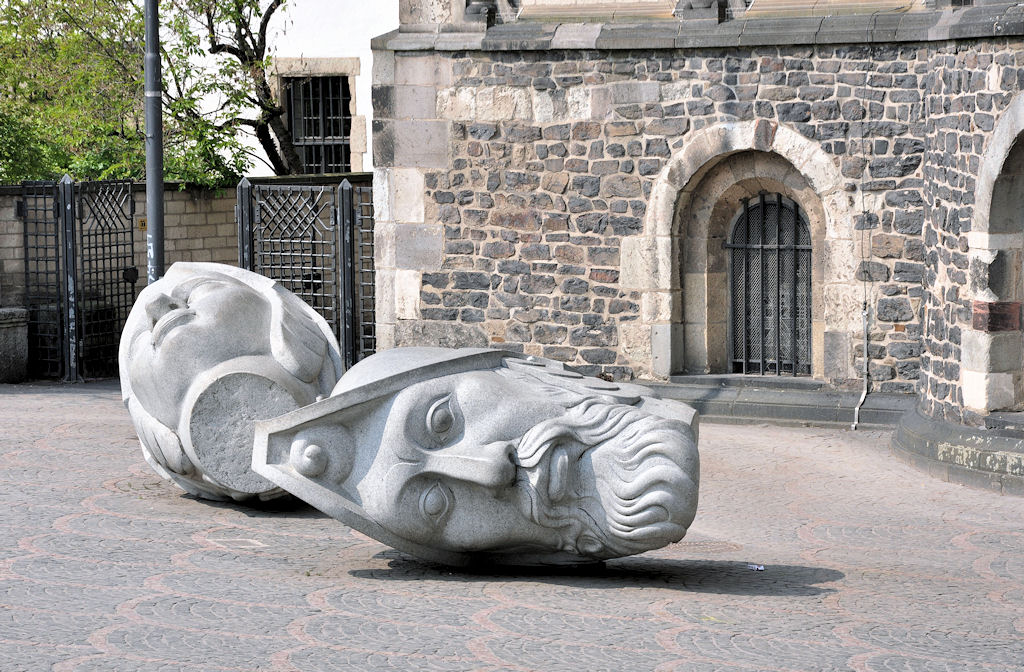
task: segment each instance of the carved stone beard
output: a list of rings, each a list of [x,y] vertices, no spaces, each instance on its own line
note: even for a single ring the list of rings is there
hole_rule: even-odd
[[[649,414],[635,407],[589,398],[568,409],[566,415],[537,424],[522,437],[517,448],[518,468],[515,499],[521,513],[538,525],[558,531],[563,552],[595,558],[619,557],[658,548],[682,538],[692,520],[697,494],[697,470],[696,453],[686,425]]]

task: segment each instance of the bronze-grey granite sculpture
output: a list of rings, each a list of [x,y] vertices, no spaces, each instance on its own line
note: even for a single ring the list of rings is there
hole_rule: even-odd
[[[285,492],[250,469],[255,420],[274,417],[305,406],[330,393],[342,370],[339,348],[326,321],[292,293],[263,276],[226,265],[206,263],[176,263],[164,277],[142,290],[127,320],[121,339],[119,360],[122,394],[140,439],[145,459],[157,472],[195,496],[217,500],[271,499]]]
[[[448,564],[570,564],[591,562],[648,551],[682,539],[696,512],[699,475],[696,412],[686,404],[657,398],[651,388],[585,377],[553,361],[487,349],[400,348],[381,352],[355,365],[341,379],[329,398],[257,425],[252,468],[268,480],[366,535],[419,557]]]

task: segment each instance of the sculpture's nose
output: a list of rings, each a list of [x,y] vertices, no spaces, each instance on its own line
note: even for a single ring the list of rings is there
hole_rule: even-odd
[[[182,307],[181,302],[163,293],[159,293],[153,298],[149,300],[145,307],[146,313],[149,320],[151,328],[167,313],[178,308]]]
[[[481,445],[458,445],[430,454],[426,461],[425,470],[449,478],[479,485],[487,488],[496,489],[509,486],[514,482],[516,473],[515,454],[515,445],[507,441],[499,441]]]

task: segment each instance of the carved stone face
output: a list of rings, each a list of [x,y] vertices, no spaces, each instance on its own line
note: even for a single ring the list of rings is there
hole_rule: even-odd
[[[399,393],[390,407],[380,410],[388,415],[374,464],[358,488],[366,511],[378,524],[416,543],[432,544],[448,550],[491,550],[558,546],[556,532],[542,527],[520,514],[517,488],[522,486],[517,448],[521,439],[535,423],[564,414],[564,408],[553,400],[534,394],[518,382],[506,381],[495,371],[472,371],[418,383]],[[538,469],[549,466],[546,461]]]
[[[638,553],[680,540],[696,512],[699,471],[694,410],[680,403],[656,399],[650,389],[583,377],[544,359],[498,358],[498,366],[445,373],[445,365],[436,366],[439,376],[412,372],[406,385],[391,363],[404,357],[398,349],[367,359],[340,381],[334,397],[269,422],[257,431],[254,470],[301,498],[376,539],[428,559],[457,564],[483,559],[508,564],[579,563]],[[391,391],[384,396],[375,393],[375,382],[362,382],[378,357],[381,377]],[[358,376],[358,384],[345,385],[349,374]]]
[[[148,329],[139,333],[132,342],[129,375],[132,389],[143,407],[158,420],[169,427],[177,428],[183,400],[188,389],[199,373],[213,369],[218,364],[241,356],[270,356],[270,304],[255,289],[231,277],[217,274],[193,276],[178,285],[167,279],[159,280],[140,298],[144,303]]]
[[[305,406],[332,389],[341,367],[340,354],[328,324],[301,300],[273,281],[246,270],[212,263],[178,263],[140,294],[126,322],[119,353],[122,394],[142,443],[144,456],[157,472],[197,496],[212,499],[272,498],[285,493],[250,469],[255,422]]]

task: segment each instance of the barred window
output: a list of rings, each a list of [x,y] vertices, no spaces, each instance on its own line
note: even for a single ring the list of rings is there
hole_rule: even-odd
[[[811,242],[809,226],[804,214],[796,203],[780,194],[763,194],[744,200],[734,220],[730,242],[724,246],[730,250],[731,284],[731,327],[730,331],[732,371],[738,373],[807,375],[811,374]]]
[[[351,127],[350,103],[351,99],[348,78],[344,76],[286,78],[284,82],[287,94],[289,124],[294,144],[303,164],[303,172],[307,174],[334,173],[349,172],[351,163],[349,142]]]

